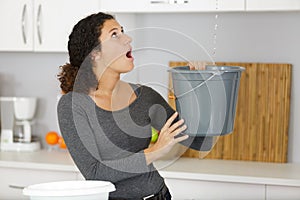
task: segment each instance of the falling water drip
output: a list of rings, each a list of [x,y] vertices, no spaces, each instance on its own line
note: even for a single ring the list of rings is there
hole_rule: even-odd
[[[215,16],[215,22],[213,34],[213,50],[212,55],[214,61],[216,57],[217,43],[217,38],[218,22],[218,17],[219,17],[217,13]],[[216,12],[218,12],[219,8],[219,3],[218,1],[220,0],[215,0],[216,4]]]

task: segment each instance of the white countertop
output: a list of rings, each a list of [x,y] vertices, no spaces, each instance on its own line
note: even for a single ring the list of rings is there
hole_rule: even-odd
[[[219,181],[226,182],[247,183],[260,184],[277,185],[296,186],[300,186],[300,164],[284,163],[281,164],[277,163],[267,163],[259,162],[243,161],[221,160],[195,159],[187,158],[181,158],[173,164],[161,170],[161,175],[166,178],[176,178],[181,179],[181,178],[193,180]]]
[[[52,150],[54,151],[40,150],[42,151],[30,152],[18,152],[0,151],[0,167],[9,167],[26,169],[49,170],[66,171],[70,171],[79,172],[72,159],[68,151],[62,151]]]
[[[193,180],[214,181],[261,184],[295,186],[300,186],[300,164],[285,163],[285,164],[242,161],[215,160],[188,158],[182,158],[172,161],[165,160],[156,162],[155,166],[158,168],[161,175],[166,178],[185,179]],[[31,152],[0,152],[0,167],[7,167],[27,169],[48,170],[79,172],[67,151],[51,151],[41,150],[43,151]]]

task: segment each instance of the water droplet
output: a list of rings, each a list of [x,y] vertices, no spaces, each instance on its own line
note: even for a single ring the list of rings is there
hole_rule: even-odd
[[[219,17],[217,13],[214,17],[215,18],[215,22],[213,34],[213,50],[212,55],[215,59],[216,53],[217,47],[216,49],[217,41],[217,33],[218,25],[217,21],[218,23],[218,19]],[[216,11],[220,10],[219,9],[219,1],[217,0],[215,0]]]
[[[214,29],[217,30],[218,28],[218,24],[215,24],[215,25]]]

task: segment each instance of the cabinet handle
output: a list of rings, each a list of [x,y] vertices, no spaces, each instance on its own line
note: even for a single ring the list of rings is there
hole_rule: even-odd
[[[27,38],[25,30],[26,22],[25,24],[25,19],[27,11],[27,6],[25,3],[23,6],[22,17],[21,21],[22,31],[22,35],[24,44],[28,43],[27,42]]]
[[[9,188],[18,189],[24,189],[25,187],[26,186],[21,186],[13,185],[9,185]]]
[[[167,0],[151,0],[150,3],[153,4],[167,4],[170,2]]]
[[[42,40],[41,29],[41,14],[42,10],[41,3],[38,8],[37,19],[37,32],[39,44],[42,44]]]

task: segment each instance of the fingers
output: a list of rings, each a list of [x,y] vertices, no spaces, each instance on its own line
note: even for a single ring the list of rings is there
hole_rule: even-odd
[[[192,70],[204,70],[207,64],[208,65],[212,64],[211,62],[205,61],[190,61],[188,65],[189,65],[191,71]]]
[[[177,143],[178,143],[187,139],[188,139],[189,136],[187,135],[183,135],[183,136],[175,138],[174,137],[174,142]]]
[[[191,61],[190,63],[189,61],[190,70],[204,70],[206,65],[206,62],[204,61]]]
[[[182,125],[183,125],[184,121],[182,118],[181,120],[180,120],[172,125],[173,126],[169,127],[168,132],[171,133],[175,130]]]
[[[163,128],[161,130],[161,135],[165,135],[166,137],[171,138],[173,139],[175,143],[186,139],[189,137],[186,135],[179,137],[175,138],[175,136],[179,135],[181,133],[185,130],[186,130],[187,126],[186,125],[182,125],[184,124],[184,120],[182,119],[173,124],[171,123],[175,120],[178,115],[178,114],[176,111],[167,121]]]
[[[158,152],[157,155],[159,155],[157,159],[166,154],[171,150],[174,145],[188,138],[188,135],[183,135],[185,134],[179,135],[179,134],[183,132],[187,127],[188,126],[184,125],[183,126],[184,120],[180,120],[173,124],[172,124],[179,114],[176,111],[166,122],[164,126],[161,130],[158,139],[155,144],[151,147],[148,148],[150,148],[149,152]],[[144,152],[148,152],[147,148]]]
[[[185,125],[182,126],[178,128],[174,131],[170,133],[170,136],[176,138],[174,137],[181,133],[185,130],[186,130],[187,126]]]
[[[196,70],[196,69],[195,65],[191,62],[190,61],[188,65],[191,71],[192,70]]]
[[[171,125],[172,123],[176,118],[178,116],[178,112],[175,112],[167,121],[161,131],[161,132],[165,132]]]

